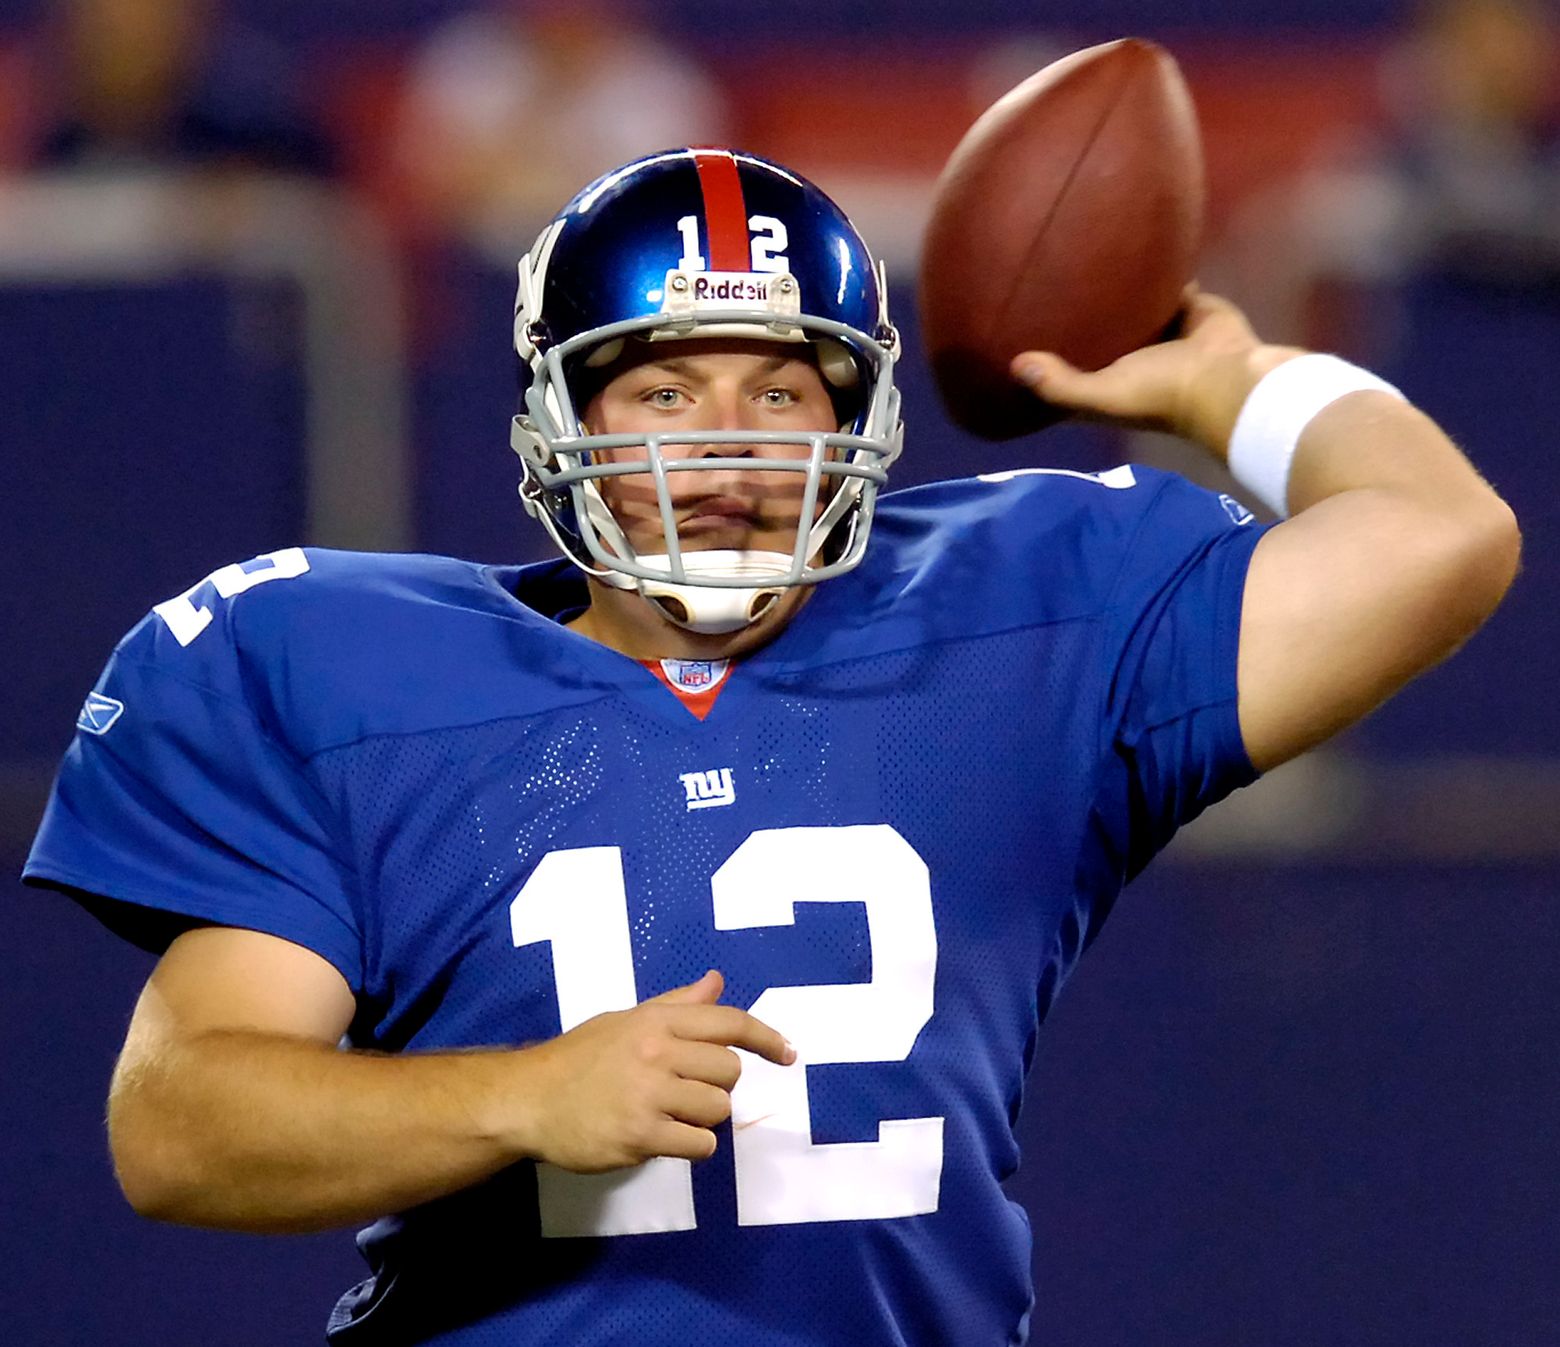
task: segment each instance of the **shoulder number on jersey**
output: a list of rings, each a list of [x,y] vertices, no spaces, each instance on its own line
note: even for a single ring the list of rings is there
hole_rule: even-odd
[[[1002,484],[1025,476],[1052,476],[1067,477],[1094,482],[1109,489],[1122,490],[1133,488],[1137,482],[1131,466],[1125,464],[1098,472],[1086,472],[1075,470],[1055,468],[1023,468],[979,475],[977,480],[989,484]]]
[[[167,626],[181,646],[187,647],[206,629],[213,619],[212,609],[197,601],[195,596],[207,586],[212,587],[221,599],[231,599],[261,584],[276,580],[296,578],[310,570],[309,561],[301,548],[293,547],[259,556],[248,562],[231,564],[218,569],[181,594],[155,606],[153,611]]]

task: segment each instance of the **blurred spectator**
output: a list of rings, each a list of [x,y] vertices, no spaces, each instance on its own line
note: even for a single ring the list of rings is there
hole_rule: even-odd
[[[36,161],[39,166],[116,170],[154,169],[175,166],[227,167],[326,175],[335,167],[329,145],[309,121],[284,53],[264,38],[221,17],[214,0],[59,0],[46,63],[47,106]]]
[[[1369,279],[1432,274],[1481,284],[1552,287],[1560,283],[1560,121],[1557,117],[1557,28],[1551,0],[1426,0],[1410,33],[1386,61],[1383,83],[1388,116],[1385,136],[1304,186],[1303,212],[1317,270]]]
[[[684,144],[724,141],[728,131],[723,97],[698,64],[660,40],[638,20],[638,4],[602,0],[501,0],[460,18],[435,33],[412,72],[395,153],[413,208],[425,226],[454,232],[508,266],[528,246],[534,233],[584,182],[642,153]]]
[[[1547,0],[1438,0],[1427,6],[1419,26],[1388,76],[1397,115],[1399,140],[1388,151],[1383,168],[1395,176],[1402,199],[1398,232],[1405,259],[1417,268],[1502,284],[1560,281],[1560,128],[1556,122],[1556,35],[1553,15]]]

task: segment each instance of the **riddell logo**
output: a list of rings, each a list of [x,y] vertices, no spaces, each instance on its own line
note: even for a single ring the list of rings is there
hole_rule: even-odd
[[[767,302],[769,295],[769,282],[740,274],[726,274],[717,278],[705,273],[694,279],[694,297],[696,301],[717,300],[726,301]]]

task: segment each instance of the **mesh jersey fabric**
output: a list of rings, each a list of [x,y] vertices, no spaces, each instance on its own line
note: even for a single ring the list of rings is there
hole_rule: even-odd
[[[121,642],[96,689],[125,707],[106,734],[81,733],[67,754],[24,877],[68,891],[131,938],[155,949],[181,921],[242,925],[304,944],[338,967],[358,998],[351,1043],[388,1052],[522,1044],[721,968],[728,1002],[762,1012],[807,1050],[774,1110],[671,1185],[692,1200],[627,1189],[619,1211],[638,1233],[591,1234],[616,1220],[525,1162],[474,1188],[381,1221],[359,1237],[372,1274],[339,1303],[329,1331],[337,1344],[684,1344],[689,1330],[754,1345],[1023,1343],[1032,1311],[1027,1220],[999,1187],[1017,1165],[1014,1125],[1039,1023],[1125,884],[1190,816],[1254,776],[1235,719],[1235,667],[1243,577],[1261,531],[1209,494],[1165,473],[1120,469],[1100,476],[1039,472],[932,485],[884,497],[863,567],[820,588],[776,641],[735,667],[708,718],[697,721],[641,665],[563,629],[549,615],[579,607],[582,582],[564,563],[498,569],[445,559],[308,552],[309,572],[224,599],[212,588],[193,592],[214,620],[185,646],[153,615]]]

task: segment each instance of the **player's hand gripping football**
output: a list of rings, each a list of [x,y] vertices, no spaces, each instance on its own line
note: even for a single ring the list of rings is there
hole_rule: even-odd
[[[1095,373],[1080,371],[1054,353],[1030,351],[1015,357],[1010,367],[1014,377],[1046,401],[1084,417],[1106,420],[1132,427],[1169,432],[1189,438],[1224,460],[1236,419],[1255,383],[1275,366],[1304,352],[1261,342],[1242,313],[1232,302],[1188,286],[1178,337],[1130,353]]]
[[[643,1002],[630,1010],[597,1015],[555,1039],[525,1050],[540,1074],[536,1096],[541,1115],[530,1151],[542,1159],[574,1172],[599,1172],[638,1164],[654,1155],[703,1160],[715,1152],[714,1127],[731,1116],[730,1092],[740,1076],[741,1062],[732,1047],[741,1047],[783,1066],[795,1062],[795,1051],[780,1033],[738,1008],[716,1004],[724,986],[721,973],[711,970],[695,982]]]

